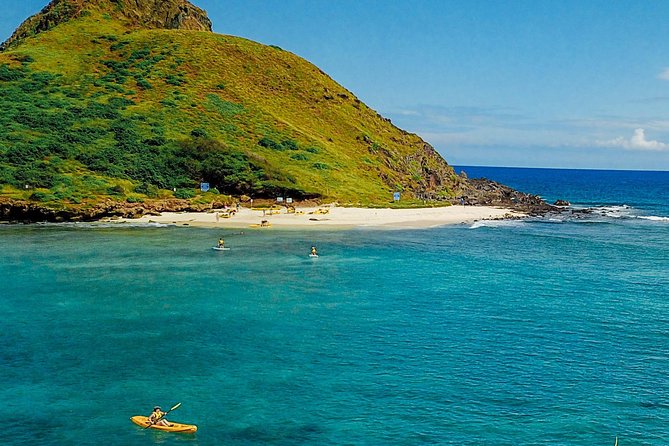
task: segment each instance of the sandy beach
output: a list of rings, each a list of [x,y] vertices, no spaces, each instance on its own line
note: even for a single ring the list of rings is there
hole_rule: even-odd
[[[217,210],[206,212],[166,212],[159,215],[149,215],[136,219],[115,219],[120,223],[150,223],[171,224],[183,226],[234,228],[295,228],[299,229],[314,228],[344,228],[367,227],[393,229],[412,228],[427,228],[445,225],[474,223],[475,221],[519,217],[524,215],[508,209],[482,206],[452,206],[431,208],[399,209],[383,208],[379,209],[339,207],[334,205],[328,205],[320,207],[296,208],[294,213],[289,213],[285,207],[271,211],[257,208],[248,208],[242,207],[236,212]]]

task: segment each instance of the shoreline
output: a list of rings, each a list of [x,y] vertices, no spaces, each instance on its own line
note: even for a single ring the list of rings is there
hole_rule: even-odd
[[[428,228],[449,225],[473,223],[482,220],[494,220],[522,218],[528,215],[511,209],[491,206],[452,206],[429,208],[399,209],[381,208],[354,208],[327,205],[316,207],[296,207],[294,213],[288,213],[285,207],[272,210],[266,209],[241,207],[238,211],[219,209],[203,212],[163,212],[157,215],[145,215],[139,218],[103,218],[100,222],[119,224],[130,223],[161,224],[209,228],[307,229],[334,228],[348,229],[353,228],[401,229]]]

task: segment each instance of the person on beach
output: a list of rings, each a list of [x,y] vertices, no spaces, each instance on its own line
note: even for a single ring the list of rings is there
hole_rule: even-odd
[[[218,243],[218,248],[224,248],[224,240],[223,238],[219,238]]]
[[[148,418],[149,423],[153,425],[166,426],[170,426],[170,423],[163,417],[167,414],[161,410],[160,406],[155,406],[152,412]]]

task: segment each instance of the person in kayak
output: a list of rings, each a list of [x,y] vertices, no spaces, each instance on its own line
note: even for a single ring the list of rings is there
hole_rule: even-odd
[[[167,426],[171,426],[171,424],[163,417],[167,414],[161,410],[160,406],[155,406],[152,413],[148,418],[148,420],[152,425]]]

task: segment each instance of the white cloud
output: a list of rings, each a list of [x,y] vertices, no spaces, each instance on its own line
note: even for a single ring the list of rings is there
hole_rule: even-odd
[[[625,149],[645,151],[658,151],[669,150],[669,144],[654,140],[646,140],[645,130],[641,128],[637,128],[629,139],[620,137],[607,141],[600,141],[598,145],[613,147],[621,147]]]
[[[660,79],[669,81],[669,68],[667,68],[659,74],[658,77]]]
[[[402,110],[397,110],[395,113],[402,116],[420,116],[420,114],[418,111],[414,110],[404,109],[400,109]]]

